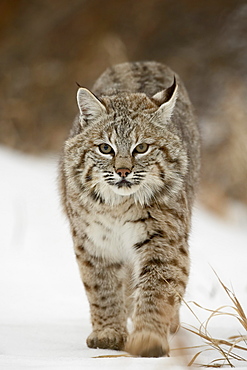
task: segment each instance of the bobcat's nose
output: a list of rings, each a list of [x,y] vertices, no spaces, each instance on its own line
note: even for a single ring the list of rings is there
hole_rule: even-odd
[[[116,172],[120,177],[124,178],[128,176],[128,174],[132,173],[130,172],[132,171],[127,168],[120,168],[116,170]]]

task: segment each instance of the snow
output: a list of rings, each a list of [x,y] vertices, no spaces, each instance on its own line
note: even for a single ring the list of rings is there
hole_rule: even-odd
[[[21,369],[118,369],[161,369],[168,367],[175,369],[183,369],[195,352],[190,352],[186,358],[173,349],[177,347],[203,344],[202,340],[182,329],[171,339],[170,344],[172,349],[170,358],[149,359],[126,357],[98,357],[102,356],[114,356],[125,353],[106,350],[88,349],[85,342],[91,330],[88,303],[80,279],[74,256],[68,223],[63,214],[60,206],[56,180],[57,174],[57,158],[37,158],[20,153],[0,146],[0,166],[1,170],[0,193],[0,223],[1,227],[0,238],[0,370]],[[224,220],[206,211],[200,206],[196,204],[191,237],[191,274],[185,302],[194,301],[203,306],[215,309],[230,303],[213,270],[214,269],[225,285],[234,290],[245,311],[247,307],[247,285],[246,272],[247,250],[247,226],[246,210],[238,217]],[[224,317],[213,319],[212,333],[225,339],[231,335],[245,334],[236,319]],[[197,320],[184,303],[180,313],[183,324],[199,326]],[[220,355],[206,351],[199,359],[205,364]],[[201,321],[205,320],[210,314],[192,306]],[[244,364],[237,362],[236,367]]]

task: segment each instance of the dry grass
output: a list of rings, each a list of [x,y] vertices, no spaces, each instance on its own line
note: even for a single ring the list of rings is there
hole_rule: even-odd
[[[226,287],[216,274],[218,280],[231,302],[231,305],[222,306],[215,310],[208,309],[201,306],[195,302],[191,302],[192,304],[201,309],[210,313],[210,314],[206,321],[202,323],[189,304],[184,302],[199,323],[199,328],[192,326],[188,327],[184,326],[184,329],[203,339],[204,344],[201,346],[182,348],[188,350],[194,348],[201,348],[192,358],[188,364],[188,366],[197,365],[207,367],[221,367],[226,366],[235,367],[235,363],[238,361],[242,361],[247,362],[247,318],[242,306],[233,291]],[[237,320],[241,325],[244,330],[245,334],[240,334],[232,336],[226,339],[219,339],[212,336],[209,331],[209,325],[214,318],[219,316],[229,316]],[[213,350],[215,359],[209,363],[205,364],[198,362],[200,355]]]

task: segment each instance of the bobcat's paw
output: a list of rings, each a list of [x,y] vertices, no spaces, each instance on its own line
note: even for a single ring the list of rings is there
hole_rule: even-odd
[[[111,349],[116,350],[120,350],[124,349],[124,347],[127,337],[127,333],[124,331],[118,332],[117,330],[109,328],[107,328],[101,331],[93,331],[89,336],[87,339],[87,343],[88,347],[93,348]]]
[[[169,346],[166,338],[160,336],[152,332],[144,330],[142,331],[135,331],[130,335],[128,339],[125,347],[125,351],[129,352],[131,354],[136,356],[147,357],[156,357],[169,356]]]

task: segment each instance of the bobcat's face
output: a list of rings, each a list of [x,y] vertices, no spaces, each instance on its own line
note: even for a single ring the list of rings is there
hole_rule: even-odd
[[[77,153],[78,157],[77,174],[76,179],[81,183],[80,187],[94,198],[112,204],[116,202],[116,198],[129,196],[133,196],[135,201],[142,204],[148,204],[161,194],[170,196],[181,186],[187,163],[184,159],[185,155],[178,137],[168,131],[164,123],[160,126],[160,109],[155,102],[148,98],[143,94],[134,94],[113,99],[105,98],[99,101],[86,90],[86,95],[89,101],[84,98],[84,105],[80,108],[83,115],[82,132],[71,140],[77,145],[73,153]]]
[[[162,188],[163,182],[158,165],[160,154],[158,149],[154,142],[154,140],[143,135],[137,135],[136,130],[133,130],[129,137],[120,139],[117,135],[115,131],[111,132],[111,137],[108,136],[106,140],[99,141],[95,143],[95,147],[93,148],[94,166],[93,170],[96,188],[102,195],[111,192],[123,196],[128,196],[132,194],[142,192],[143,196],[148,199],[153,196],[155,192]]]

